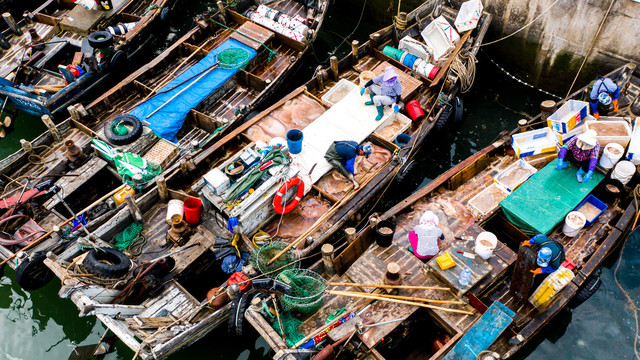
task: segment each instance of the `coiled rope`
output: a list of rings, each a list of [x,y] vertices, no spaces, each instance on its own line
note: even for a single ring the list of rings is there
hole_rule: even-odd
[[[465,93],[469,91],[473,84],[475,79],[476,69],[476,63],[477,61],[475,56],[472,52],[466,51],[462,51],[454,59],[450,66],[451,72],[459,78],[460,82],[460,89],[461,93]]]

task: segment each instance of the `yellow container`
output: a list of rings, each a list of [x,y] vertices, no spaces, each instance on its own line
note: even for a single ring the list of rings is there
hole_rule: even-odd
[[[114,202],[115,200],[116,207],[125,202],[125,199],[126,195],[131,194],[132,196],[135,195],[135,191],[130,185],[126,185],[126,186],[114,194],[113,196]]]
[[[441,255],[436,258],[436,261],[443,271],[444,270],[456,266],[455,262],[452,258],[449,253],[444,253],[446,254]]]

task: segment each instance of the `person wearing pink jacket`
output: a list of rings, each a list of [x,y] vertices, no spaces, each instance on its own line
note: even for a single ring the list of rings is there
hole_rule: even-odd
[[[438,227],[439,219],[432,211],[426,211],[420,219],[419,225],[416,226],[414,230],[410,232],[408,236],[411,245],[409,250],[413,252],[416,257],[423,260],[429,260],[439,252],[439,240],[444,240],[444,234]]]

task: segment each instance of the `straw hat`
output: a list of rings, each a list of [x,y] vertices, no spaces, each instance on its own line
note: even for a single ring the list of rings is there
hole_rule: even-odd
[[[584,144],[589,146],[584,146],[588,149],[595,147],[597,143],[597,132],[591,129],[579,135],[578,136],[578,140],[579,140]]]

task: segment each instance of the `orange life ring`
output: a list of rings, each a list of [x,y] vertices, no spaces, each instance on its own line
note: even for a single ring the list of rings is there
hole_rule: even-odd
[[[274,198],[273,205],[275,211],[279,214],[285,214],[293,210],[298,204],[302,198],[304,191],[304,183],[301,179],[297,177],[293,177],[288,180],[280,187],[276,194]],[[293,200],[287,204],[283,209],[282,204],[282,198],[288,189],[292,188],[293,186],[297,186],[297,191],[295,196]]]

